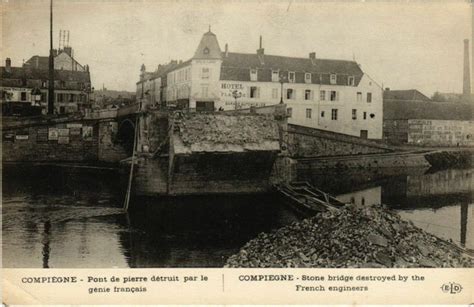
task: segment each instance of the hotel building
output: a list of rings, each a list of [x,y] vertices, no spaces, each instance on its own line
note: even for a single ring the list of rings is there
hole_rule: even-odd
[[[313,51],[307,58],[267,55],[262,47],[262,42],[260,38],[260,48],[253,54],[238,53],[230,52],[228,46],[222,52],[215,34],[210,31],[204,34],[192,58],[184,62],[174,62],[172,69],[166,71],[166,86],[154,86],[165,92],[158,95],[151,93],[152,97],[166,97],[166,101],[159,101],[155,98],[153,102],[198,111],[230,110],[273,105],[282,102],[287,105],[288,123],[373,139],[382,139],[383,107],[382,88],[362,71],[359,64],[354,61],[323,59],[317,58]],[[149,75],[148,81],[143,78],[137,83],[137,94],[145,82],[150,84],[154,76],[142,70],[141,76]]]

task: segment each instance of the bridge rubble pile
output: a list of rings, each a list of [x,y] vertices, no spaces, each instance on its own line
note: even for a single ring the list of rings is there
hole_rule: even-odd
[[[268,116],[231,113],[217,113],[213,114],[201,113],[182,113],[179,118],[175,118],[175,128],[179,131],[179,135],[184,145],[190,147],[194,151],[201,151],[207,147],[208,151],[214,149],[219,152],[220,147],[225,146],[226,150],[250,150],[254,149],[259,150],[275,150],[275,144],[278,144],[279,139],[278,124]]]
[[[427,267],[474,267],[474,261],[472,257],[464,253],[452,243],[438,238],[416,227],[410,222],[405,221],[396,213],[386,208],[379,206],[363,206],[347,205],[340,210],[321,212],[310,218],[289,225],[269,233],[261,233],[254,239],[241,248],[240,252],[228,258],[225,267],[289,267],[348,268],[389,268],[393,267],[402,268]]]

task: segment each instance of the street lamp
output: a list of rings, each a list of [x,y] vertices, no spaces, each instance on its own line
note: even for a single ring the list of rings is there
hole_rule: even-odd
[[[281,104],[285,103],[283,101],[283,85],[287,79],[284,75],[280,75],[279,80],[279,81],[281,85],[281,95],[280,104]]]
[[[237,110],[237,99],[241,97],[242,97],[242,93],[236,90],[235,89],[232,93],[233,98],[234,96],[235,102],[235,110]]]

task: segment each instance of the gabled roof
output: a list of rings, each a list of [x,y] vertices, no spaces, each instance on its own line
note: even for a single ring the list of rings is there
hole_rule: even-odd
[[[47,56],[40,56],[36,55],[34,56],[33,56],[22,65],[27,66],[28,66],[32,68],[37,68],[42,69],[40,68],[47,69],[48,69],[49,65],[49,57]]]
[[[301,71],[321,73],[333,73],[354,75],[363,74],[362,70],[356,62],[343,60],[321,59],[314,59],[314,66],[310,58],[302,58],[271,55],[264,55],[264,64],[261,63],[257,54],[235,53],[228,52],[227,56],[223,56],[223,66],[234,67],[259,68],[267,68],[288,71]]]
[[[357,62],[344,60],[320,59],[300,58],[292,57],[269,55],[263,55],[263,63],[257,54],[235,53],[230,53],[223,53],[223,60],[221,72],[221,80],[250,81],[249,69],[258,69],[258,81],[271,81],[271,71],[276,70],[282,73],[286,73],[290,71],[296,73],[296,83],[300,83],[304,82],[304,73],[312,73],[312,83],[318,83],[329,84],[329,74],[338,74],[338,85],[347,85],[347,76],[354,76],[356,86],[364,74]]]
[[[47,81],[49,78],[49,74],[48,70],[42,69],[35,69],[27,67],[11,67],[9,73],[4,67],[0,67],[0,81],[2,86],[18,86],[18,80],[42,80]],[[54,70],[54,76],[55,80],[64,81],[72,81],[86,83],[90,83],[90,73],[88,72],[77,71],[61,70]]]
[[[440,120],[474,120],[474,105],[462,103],[444,102],[415,101],[409,100],[390,100],[384,99],[383,106],[383,118],[389,120],[423,119]]]
[[[193,59],[221,59],[221,51],[215,34],[209,31],[204,34],[194,54]]]
[[[385,90],[383,93],[383,98],[386,99],[398,100],[413,101],[431,101],[431,99],[419,91],[415,89],[411,89],[409,90]]]

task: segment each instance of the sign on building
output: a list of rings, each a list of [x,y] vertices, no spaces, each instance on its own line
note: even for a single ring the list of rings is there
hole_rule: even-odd
[[[48,131],[48,140],[58,140],[59,135],[58,128],[49,128]]]
[[[82,128],[83,125],[80,123],[69,123],[65,125],[67,126],[65,127],[70,128]]]
[[[69,129],[67,128],[62,128],[58,129],[58,136],[61,137],[68,137],[69,135]]]
[[[93,139],[93,127],[91,126],[84,126],[82,129],[82,135],[83,139],[89,141]]]
[[[58,144],[69,144],[69,136],[59,136],[58,139]]]
[[[37,142],[47,142],[48,140],[48,129],[46,128],[39,128],[37,131]]]

